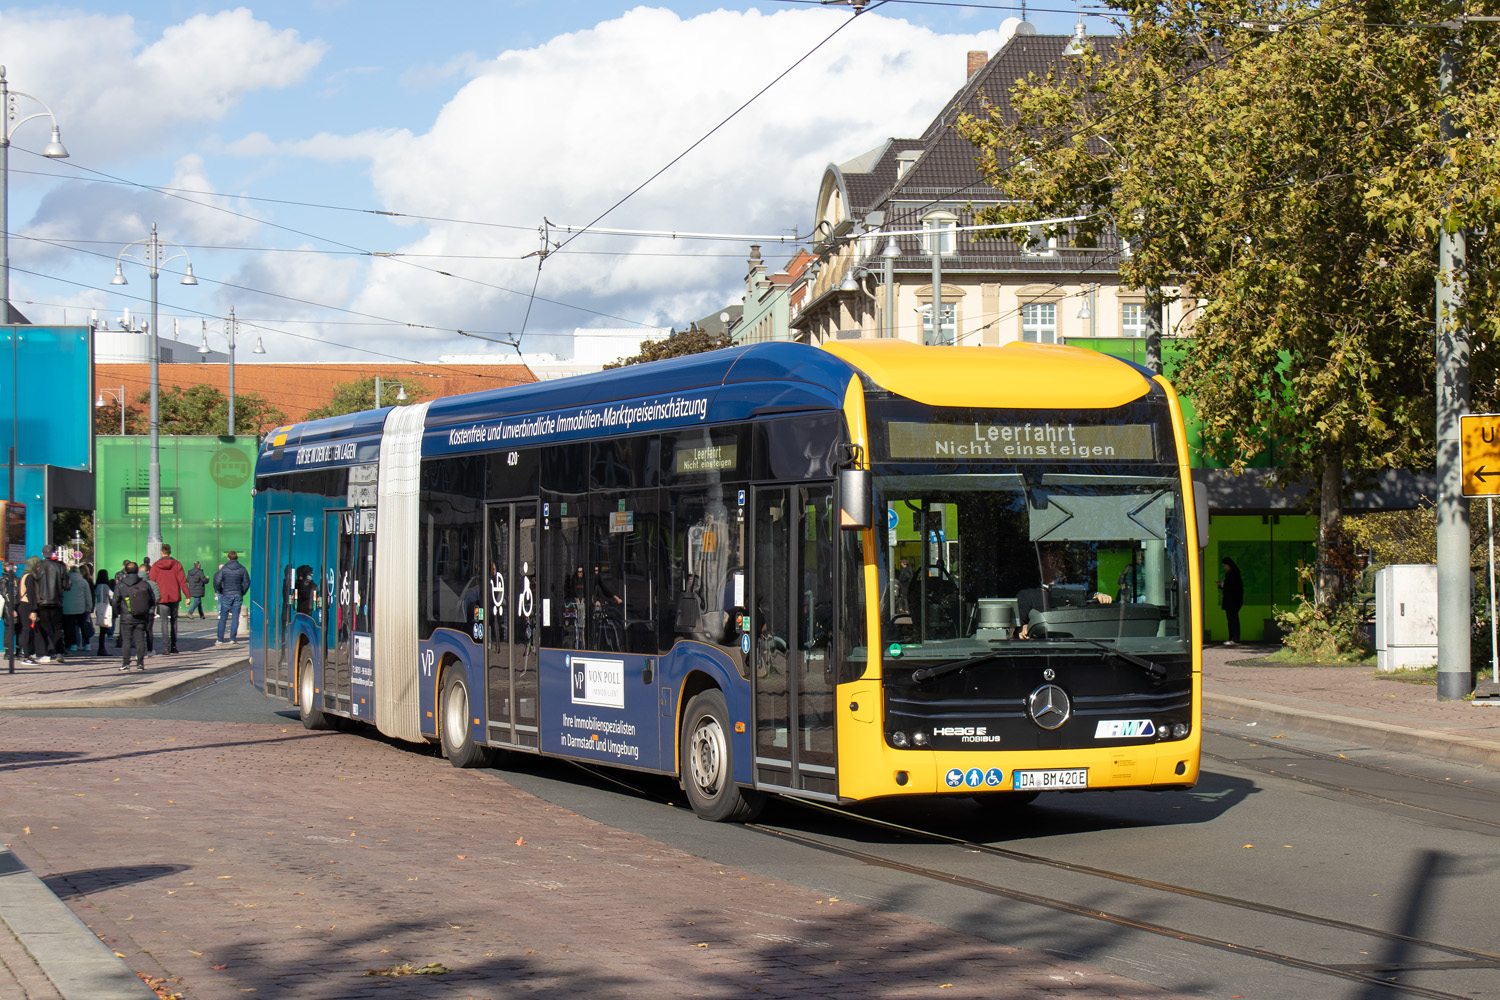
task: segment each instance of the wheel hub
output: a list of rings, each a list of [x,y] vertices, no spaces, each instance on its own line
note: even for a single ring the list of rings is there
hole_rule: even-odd
[[[721,791],[723,780],[724,740],[722,730],[716,721],[710,718],[700,722],[694,733],[690,758],[694,781],[698,788],[707,795],[716,795]]]

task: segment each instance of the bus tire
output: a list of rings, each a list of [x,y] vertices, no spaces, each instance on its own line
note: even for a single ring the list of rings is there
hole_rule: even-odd
[[[734,781],[733,757],[727,708],[723,695],[718,689],[708,689],[692,698],[684,715],[680,743],[680,777],[690,805],[701,819],[716,822],[744,822],[754,819],[764,805],[764,794],[739,788]]]
[[[488,748],[475,742],[471,723],[472,703],[465,671],[459,664],[451,664],[444,670],[439,707],[439,729],[443,753],[454,767],[465,768],[484,766],[489,763]]]
[[[297,684],[299,713],[304,729],[317,730],[329,728],[329,720],[318,703],[313,660],[310,650],[304,646],[298,660]]]

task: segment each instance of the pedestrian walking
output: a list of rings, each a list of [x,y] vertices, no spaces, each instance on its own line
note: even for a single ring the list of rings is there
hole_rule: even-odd
[[[27,559],[19,578],[17,610],[18,614],[19,650],[23,663],[31,664],[36,662],[38,633],[35,597],[37,582],[36,573],[42,561],[40,557],[32,556]]]
[[[92,634],[89,620],[92,609],[92,588],[82,567],[74,566],[68,570],[69,587],[63,596],[62,607],[66,648],[68,652],[87,652]]]
[[[20,639],[18,625],[18,607],[20,595],[20,581],[17,576],[15,564],[5,561],[0,576],[0,603],[3,607],[4,637],[6,655],[10,657],[20,656]]]
[[[162,543],[161,555],[151,567],[149,573],[151,582],[156,585],[158,592],[157,613],[161,628],[165,654],[178,654],[177,631],[178,613],[180,602],[187,591],[188,583],[182,564],[171,556],[171,545]]]
[[[99,569],[94,588],[94,622],[98,636],[97,656],[106,656],[106,640],[114,631],[114,588],[106,570]]]
[[[139,575],[136,564],[127,562],[115,593],[113,611],[122,632],[122,662],[119,669],[123,672],[129,670],[132,650],[137,658],[137,670],[145,671],[146,639],[149,634],[151,617],[155,604],[155,597],[148,581]]]
[[[236,640],[243,595],[247,593],[251,583],[248,571],[240,564],[235,550],[229,550],[226,554],[226,561],[216,572],[213,578],[214,593],[218,596],[219,614],[216,645],[230,645]]]
[[[158,585],[150,578],[150,569],[153,561],[148,557],[143,557],[137,567],[136,573],[151,587],[155,601],[160,601],[160,591]],[[146,634],[146,650],[148,655],[154,655],[154,640],[155,628],[148,628]]]
[[[187,589],[190,600],[189,606],[183,615],[190,617],[195,611],[200,619],[204,618],[202,602],[208,583],[208,578],[199,561],[195,561],[192,568],[186,572]]]
[[[35,598],[36,603],[37,629],[41,638],[41,655],[37,656],[38,662],[64,662],[65,640],[63,625],[63,598],[71,583],[67,569],[57,557],[57,548],[51,544],[43,548],[43,557],[37,570]]]

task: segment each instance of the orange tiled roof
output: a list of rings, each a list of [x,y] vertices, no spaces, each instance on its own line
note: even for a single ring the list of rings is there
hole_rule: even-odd
[[[417,386],[423,388],[422,400],[535,382],[535,375],[524,365],[434,365],[428,366],[332,364],[254,364],[241,362],[235,365],[235,390],[237,395],[256,394],[286,413],[287,422],[299,421],[308,411],[323,406],[333,398],[337,385],[375,375],[390,383],[400,382],[409,393]],[[158,365],[160,386],[185,388],[206,383],[227,393],[228,364],[174,364]],[[97,364],[94,384],[101,390],[124,386],[126,398],[133,401],[150,388],[150,364]],[[392,388],[386,404],[393,403],[396,389]]]

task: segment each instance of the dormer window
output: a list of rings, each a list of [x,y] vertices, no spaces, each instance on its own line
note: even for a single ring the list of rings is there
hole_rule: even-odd
[[[956,254],[957,244],[957,219],[952,213],[940,211],[927,215],[923,220],[922,253],[930,255],[935,252],[943,256],[950,256]]]
[[[1043,226],[1033,225],[1028,228],[1029,237],[1028,244],[1024,251],[1028,256],[1043,256],[1047,257],[1056,256],[1058,241],[1056,236],[1043,237]]]

